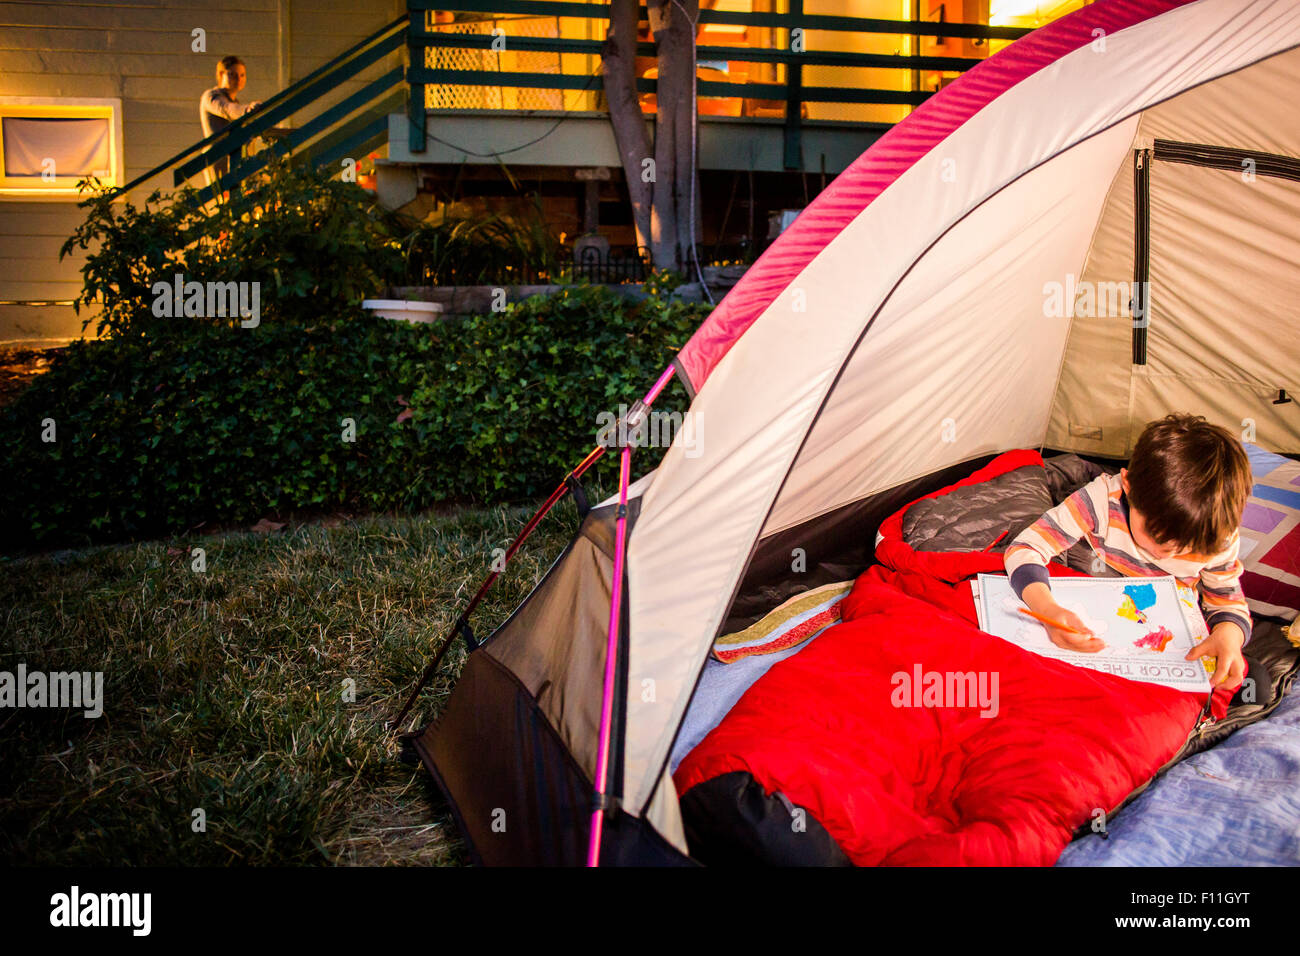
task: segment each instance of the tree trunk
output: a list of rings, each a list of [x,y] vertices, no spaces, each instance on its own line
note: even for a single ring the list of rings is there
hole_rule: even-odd
[[[638,246],[651,247],[651,212],[653,182],[649,180],[650,170],[645,162],[652,154],[644,115],[641,109],[635,85],[635,67],[638,0],[611,0],[610,24],[602,51],[604,88],[612,126],[633,209],[633,218]]]
[[[673,243],[677,251],[678,268],[688,273],[692,268],[692,250],[699,238],[697,226],[701,205],[697,182],[697,146],[693,127],[697,108],[695,96],[697,78],[694,49],[695,22],[698,18],[698,0],[669,0],[674,24],[669,32],[670,40],[667,44],[661,42],[659,49],[660,75],[670,74],[678,80],[680,95],[673,105],[670,121],[672,125],[674,157],[672,171],[675,234]],[[661,118],[670,119],[661,112]]]
[[[692,134],[695,83],[694,38],[700,0],[647,0],[650,25],[657,44],[658,72],[654,143],[651,147],[636,92],[634,68],[637,0],[612,0],[609,30],[603,51],[605,86],[613,128],[633,206],[638,242],[649,245],[654,268],[682,271],[688,266],[692,240],[698,237],[700,198],[696,190],[693,205],[691,188],[696,176],[696,159]],[[647,168],[645,161],[653,152],[653,163]]]

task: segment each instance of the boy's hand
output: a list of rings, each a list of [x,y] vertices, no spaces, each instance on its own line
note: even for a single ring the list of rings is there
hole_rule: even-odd
[[[1238,625],[1225,621],[1215,626],[1208,637],[1186,654],[1185,660],[1195,660],[1207,656],[1217,657],[1217,667],[1210,680],[1212,688],[1226,682],[1230,686],[1236,686],[1241,683],[1245,672],[1245,663],[1242,653],[1245,636]]]
[[[1092,653],[1102,650],[1107,645],[1089,630],[1078,616],[1062,607],[1056,602],[1049,587],[1041,582],[1032,582],[1024,588],[1021,598],[1034,612],[1074,628],[1084,633],[1072,633],[1044,624],[1050,640],[1056,645],[1069,650]]]
[[[1046,616],[1076,629],[1083,633],[1073,633],[1044,625],[1052,642],[1062,648],[1080,652],[1093,653],[1100,651],[1106,646],[1104,642],[1093,634],[1076,614],[1057,605],[1056,607],[1046,610],[1035,609]]]

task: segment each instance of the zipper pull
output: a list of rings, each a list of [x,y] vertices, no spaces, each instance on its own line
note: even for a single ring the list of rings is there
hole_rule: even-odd
[[[1206,729],[1217,722],[1213,714],[1212,707],[1214,692],[1214,688],[1211,689],[1193,732],[1196,737],[1202,737]]]

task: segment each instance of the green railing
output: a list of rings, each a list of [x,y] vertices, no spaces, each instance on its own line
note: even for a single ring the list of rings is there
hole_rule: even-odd
[[[171,169],[174,187],[228,157],[230,170],[199,194],[205,199],[222,194],[264,167],[271,158],[288,154],[318,166],[364,153],[387,140],[387,114],[406,110],[409,120],[409,148],[414,155],[426,151],[426,87],[433,84],[594,91],[604,89],[601,75],[487,70],[438,69],[425,66],[427,49],[492,49],[497,36],[442,32],[428,25],[428,12],[435,9],[487,14],[595,20],[590,31],[603,36],[610,11],[608,4],[551,0],[408,0],[408,12],[262,104],[260,108],[163,162],[117,191],[125,193]],[[932,94],[924,90],[803,85],[803,68],[813,66],[868,68],[889,70],[961,72],[982,61],[973,57],[888,54],[765,47],[701,45],[696,59],[784,65],[785,83],[696,81],[698,96],[784,103],[786,168],[798,168],[802,114],[805,103],[917,105]],[[990,41],[1013,40],[1030,31],[1024,29],[973,24],[878,19],[802,13],[803,0],[788,0],[790,9],[779,14],[700,10],[699,23],[772,28],[791,35],[794,30]],[[505,35],[504,46],[512,50],[600,57],[603,40]],[[316,110],[323,97],[404,46],[409,50],[409,66],[390,70],[335,104]],[[654,94],[658,89],[655,79],[637,79],[637,92]],[[251,142],[278,133],[263,150],[246,155]],[[637,43],[638,56],[654,57],[654,43]],[[278,126],[292,117],[300,123],[290,130]]]
[[[330,107],[318,110],[321,99],[364,70],[408,45],[408,17],[404,15],[360,42],[269,99],[257,109],[170,158],[119,189],[123,194],[170,170],[175,187],[229,156],[229,171],[214,183],[203,187],[198,194],[205,201],[238,186],[244,179],[262,169],[271,158],[293,153],[298,160],[319,167],[348,156],[362,155],[387,140],[388,114],[405,109],[407,93],[402,67],[394,68]],[[246,148],[258,137],[264,137],[279,132],[263,150],[246,156]],[[293,117],[301,125],[281,131],[279,124]]]
[[[882,89],[803,85],[804,66],[854,67],[907,71],[961,72],[981,62],[980,58],[808,50],[794,51],[788,43],[786,48],[702,45],[697,48],[697,61],[719,60],[785,65],[785,83],[696,81],[698,96],[784,102],[787,168],[797,168],[803,106],[807,103],[918,105],[932,93],[914,88]],[[410,152],[425,151],[426,131],[425,86],[436,84],[531,88],[549,90],[602,90],[601,75],[429,68],[426,64],[426,49],[499,49],[498,36],[446,33],[427,23],[430,10],[598,20],[596,33],[603,36],[610,9],[608,4],[549,0],[408,0],[410,60],[409,79]],[[893,20],[803,13],[803,0],[788,0],[789,10],[779,13],[750,13],[701,9],[698,23],[771,28],[793,35],[793,31],[896,35],[900,37],[981,40],[1014,40],[1030,31],[1020,28],[913,20]],[[506,50],[600,56],[603,40],[562,37],[505,36]],[[655,79],[638,78],[637,92],[656,93]],[[637,43],[637,56],[654,57],[654,43]],[[648,14],[642,5],[638,16],[644,20]]]

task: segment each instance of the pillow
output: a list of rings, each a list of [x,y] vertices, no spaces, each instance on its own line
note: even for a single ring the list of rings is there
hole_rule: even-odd
[[[1035,464],[1016,468],[979,483],[961,486],[937,497],[922,499],[909,508],[903,518],[902,539],[916,551],[1003,551],[1020,532],[1054,505],[1045,468]]]
[[[710,656],[723,663],[730,663],[753,655],[774,653],[805,642],[840,621],[840,603],[853,587],[854,581],[850,580],[825,585],[793,596],[752,625],[740,631],[717,637]]]
[[[1073,453],[1062,453],[1043,460],[1047,472],[1049,491],[1055,504],[1059,504],[1076,491],[1104,473],[1110,473],[1119,469],[1104,468]]]
[[[1243,564],[1242,587],[1252,613],[1294,621],[1300,606],[1300,462],[1269,452],[1250,443],[1244,443],[1250,461],[1255,484],[1243,513],[1239,557]]]

